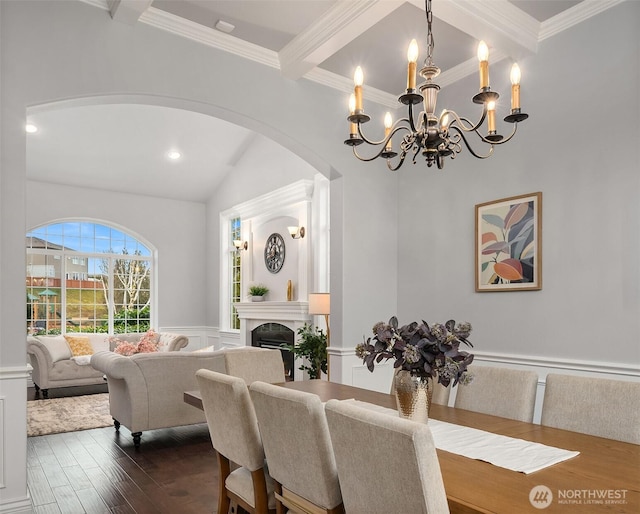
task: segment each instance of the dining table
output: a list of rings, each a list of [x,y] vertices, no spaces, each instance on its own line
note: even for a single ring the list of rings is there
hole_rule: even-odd
[[[489,514],[553,513],[572,514],[605,513],[640,514],[640,445],[499,417],[437,404],[431,404],[428,418],[556,448],[578,452],[576,456],[530,473],[522,473],[440,449],[437,452],[450,510],[452,514]],[[283,387],[316,394],[324,403],[331,399],[357,401],[389,409],[396,409],[395,396],[388,394],[323,380],[304,380],[277,384]],[[183,393],[185,402],[201,409],[203,405],[199,391],[188,391]],[[367,477],[373,482],[389,489],[389,493],[393,495],[393,481],[403,477]],[[364,447],[360,451],[376,451]]]

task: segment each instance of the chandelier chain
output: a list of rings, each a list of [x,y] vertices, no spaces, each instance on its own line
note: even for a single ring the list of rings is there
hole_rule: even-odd
[[[433,66],[433,60],[432,56],[434,47],[434,40],[432,30],[432,19],[431,0],[425,0],[425,4],[427,23],[427,58],[424,62],[429,66]]]

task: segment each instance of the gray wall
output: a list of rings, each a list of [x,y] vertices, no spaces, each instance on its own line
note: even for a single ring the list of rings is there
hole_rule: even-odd
[[[27,185],[27,218],[26,225],[28,229],[59,219],[69,218],[98,220],[107,224],[115,224],[126,228],[153,245],[161,257],[156,270],[158,302],[156,316],[157,326],[203,326],[205,318],[205,288],[202,284],[208,273],[204,249],[205,231],[205,204],[150,197],[142,195],[119,193],[29,181]]]
[[[597,366],[612,362],[639,368],[640,288],[639,266],[640,216],[639,209],[640,175],[639,146],[640,2],[626,2],[541,43],[538,54],[522,61],[522,107],[532,117],[520,126],[515,140],[496,150],[494,156],[484,161],[463,156],[447,163],[444,172],[407,169],[399,173],[399,241],[412,241],[412,247],[399,246],[399,312],[405,320],[424,317],[428,320],[458,319],[472,322],[477,353],[543,357],[553,361],[589,361]],[[496,293],[474,293],[474,204],[535,191],[543,192],[543,289],[539,291]],[[503,109],[508,108],[508,62],[491,68],[492,86],[505,94]],[[475,76],[446,90],[442,97],[468,99],[477,87]],[[454,105],[459,114],[475,113],[470,100]],[[448,107],[449,101],[442,100],[438,109]]]

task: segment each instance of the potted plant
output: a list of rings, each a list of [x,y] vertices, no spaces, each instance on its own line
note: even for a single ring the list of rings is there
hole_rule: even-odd
[[[248,292],[251,299],[253,302],[263,301],[264,297],[269,291],[268,287],[262,284],[257,284],[250,286]]]
[[[390,359],[394,360],[394,367],[400,371],[394,376],[396,398],[400,415],[425,422],[431,400],[433,380],[446,387],[450,385],[455,386],[459,383],[465,385],[473,379],[467,368],[473,360],[474,355],[460,349],[460,345],[473,346],[468,339],[472,326],[466,322],[457,324],[453,319],[443,323],[414,322],[400,327],[397,319],[394,315],[388,323],[378,322],[373,326],[373,335],[356,346],[355,352],[372,373],[376,363]],[[422,395],[425,399],[426,409],[416,409]]]
[[[297,345],[289,346],[287,348],[296,355],[306,359],[306,362],[298,369],[308,371],[310,379],[319,379],[322,373],[327,373],[327,335],[320,329],[312,325],[305,324],[303,327],[299,328],[297,332],[300,337]]]

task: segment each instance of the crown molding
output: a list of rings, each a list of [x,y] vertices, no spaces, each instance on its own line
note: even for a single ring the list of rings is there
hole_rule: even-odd
[[[151,6],[140,18],[140,22],[221,50],[271,67],[279,69],[279,60],[276,52],[267,49],[213,29],[171,14]]]
[[[307,80],[350,94],[353,87],[352,80],[320,68],[311,59],[308,64],[305,60],[316,50],[328,44],[326,51],[331,51],[330,39],[339,32],[347,30],[355,9],[369,9],[371,15],[381,15],[379,9],[395,10],[397,2],[376,2],[372,0],[358,0],[351,2],[338,2],[328,15],[322,18],[310,29],[301,34],[278,53],[150,6],[141,16],[139,21],[148,25],[267,66],[280,70],[298,64],[310,65],[311,69],[302,75]],[[481,30],[488,30],[499,37],[501,52],[492,48],[491,61],[496,62],[512,54],[535,53],[539,42],[554,36],[625,1],[621,0],[584,0],[573,7],[541,23],[514,6],[505,0],[450,0],[439,5],[434,15],[457,27],[456,19],[463,24],[460,28],[474,37],[481,36]],[[439,85],[445,87],[477,72],[476,59],[470,59],[442,73],[439,77]],[[366,87],[366,100],[393,109],[399,108],[396,96],[372,87]],[[107,0],[81,0],[82,2],[109,12]],[[417,6],[423,9],[423,0],[407,0]],[[383,7],[374,4],[390,4]]]
[[[541,23],[538,40],[542,41],[558,34],[585,20],[601,13],[621,3],[626,0],[584,0],[571,8]]]

